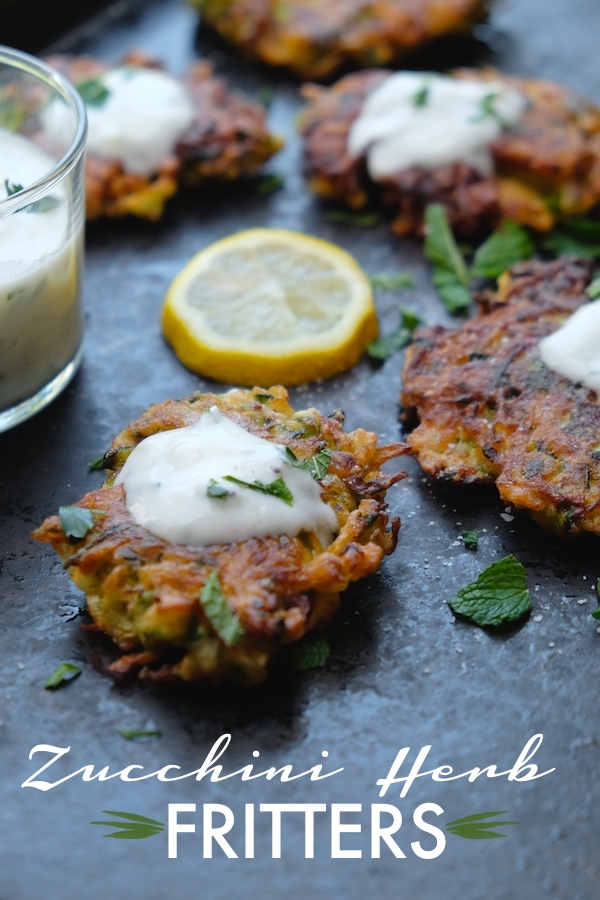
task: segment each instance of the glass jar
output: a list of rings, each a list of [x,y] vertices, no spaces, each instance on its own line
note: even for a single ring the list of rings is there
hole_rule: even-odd
[[[84,152],[87,126],[85,107],[78,93],[58,71],[25,53],[0,46],[0,433],[39,412],[65,388],[80,363],[83,326],[81,295],[85,214],[84,173]],[[63,106],[64,129],[59,137],[45,132],[43,111],[50,103]]]

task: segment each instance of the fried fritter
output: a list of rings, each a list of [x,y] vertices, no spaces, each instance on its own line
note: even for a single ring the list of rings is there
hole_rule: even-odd
[[[509,219],[542,232],[550,230],[558,221],[569,216],[584,214],[600,201],[600,110],[562,86],[541,81],[509,77],[491,68],[478,70],[459,70],[453,74],[456,78],[500,81],[521,91],[529,99],[529,106],[516,127],[504,129],[491,148],[495,166],[494,175],[485,177],[467,164],[450,165],[431,171],[414,166],[376,184],[368,176],[365,156],[351,158],[347,148],[348,134],[366,98],[391,73],[381,70],[373,70],[346,76],[329,88],[307,85],[302,89],[308,104],[301,117],[300,126],[305,142],[305,171],[311,188],[319,195],[342,202],[356,210],[372,199],[391,210],[394,217],[392,228],[398,234],[422,234],[424,208],[431,203],[441,203],[446,207],[451,225],[457,233],[469,237],[491,230],[503,220]]]
[[[130,215],[157,221],[162,215],[166,201],[183,185],[197,186],[207,182],[231,181],[255,172],[282,146],[282,140],[268,132],[264,107],[239,93],[231,90],[224,79],[215,77],[210,64],[202,62],[192,66],[181,79],[188,91],[196,110],[196,120],[175,146],[173,154],[164,158],[156,172],[150,177],[126,171],[120,161],[88,153],[86,159],[86,211],[89,221],[103,216],[114,217]],[[76,85],[86,79],[99,77],[112,67],[91,57],[69,57],[54,55],[47,60]],[[161,69],[161,65],[140,53],[127,55],[119,65],[135,66]]]
[[[439,327],[416,331],[414,344],[408,350],[404,369],[401,403],[407,413],[415,412],[420,423],[407,439],[425,472],[441,480],[471,484],[495,483],[503,501],[519,509],[527,510],[542,527],[561,535],[591,532],[600,535],[600,400],[594,392],[548,370],[540,358],[538,343],[555,330],[588,299],[584,291],[591,278],[590,266],[574,258],[564,257],[554,262],[523,262],[501,276],[498,293],[484,298],[481,315],[454,332]]]
[[[116,437],[103,462],[112,474],[101,488],[85,495],[78,506],[103,511],[104,515],[94,514],[94,527],[81,541],[67,538],[56,515],[48,519],[32,536],[53,545],[77,586],[86,592],[89,610],[98,628],[108,633],[126,654],[109,668],[119,674],[141,667],[140,677],[149,679],[218,680],[228,675],[254,684],[265,677],[268,664],[281,645],[296,641],[327,623],[339,606],[339,594],[351,583],[377,570],[384,556],[394,550],[401,521],[393,518],[389,531],[384,492],[407,473],[382,474],[380,466],[408,451],[404,443],[377,447],[377,435],[360,429],[345,435],[340,412],[329,418],[312,409],[296,413],[289,404],[285,388],[235,390],[222,395],[193,393],[188,399],[154,405]],[[113,482],[134,446],[151,434],[192,424],[213,404],[238,425],[258,436],[290,447],[299,459],[311,458],[326,448],[332,455],[328,471],[321,480],[324,500],[335,512],[340,530],[331,544],[323,548],[315,532],[304,532],[293,538],[277,536],[197,548],[167,543],[136,524],[126,507],[123,487]],[[206,616],[200,599],[201,589],[216,571],[229,608],[243,628],[243,639],[228,647]]]
[[[487,18],[488,0],[330,0],[326,4],[319,0],[190,0],[202,13],[202,22],[214,29],[228,42],[241,49],[244,54],[272,66],[285,67],[304,79],[322,79],[342,68],[349,69],[405,61],[439,39],[470,34],[474,26]]]

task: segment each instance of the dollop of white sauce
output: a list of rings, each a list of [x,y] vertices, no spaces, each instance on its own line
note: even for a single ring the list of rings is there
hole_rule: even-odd
[[[162,160],[172,152],[178,140],[194,121],[196,112],[191,98],[183,83],[163,72],[146,67],[122,66],[108,70],[97,79],[108,91],[108,97],[99,105],[87,105],[88,125],[87,149],[89,153],[119,160],[126,171],[146,176],[156,172]],[[69,113],[64,104],[54,101],[44,111],[42,116],[44,128],[50,137],[58,140],[64,131]]]
[[[560,375],[583,385],[600,394],[600,301],[595,301],[582,306],[567,319],[560,328],[540,341],[539,349],[542,360],[548,368]]]
[[[155,434],[141,441],[131,453],[114,483],[124,485],[127,509],[137,523],[159,537],[172,543],[201,547],[211,544],[243,541],[249,538],[286,535],[292,537],[304,530],[316,532],[323,545],[329,544],[337,528],[337,518],[332,508],[323,502],[321,487],[306,470],[287,464],[283,446],[253,435],[224,416],[214,405],[193,425]],[[280,498],[223,480],[228,475],[252,484],[255,480],[266,485],[282,477],[294,498],[290,506]],[[207,489],[213,481],[231,493],[222,498],[209,496]]]
[[[464,162],[485,176],[493,173],[493,162],[490,147],[504,128],[515,125],[523,114],[528,102],[522,92],[495,81],[463,80],[440,75],[402,72],[391,75],[368,96],[348,135],[348,152],[355,157],[367,152],[367,169],[374,179],[383,178],[415,166],[430,170],[446,165]]]

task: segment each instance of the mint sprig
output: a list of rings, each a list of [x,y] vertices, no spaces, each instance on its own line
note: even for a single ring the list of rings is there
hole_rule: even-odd
[[[512,554],[492,564],[481,573],[476,580],[464,586],[447,602],[456,614],[466,617],[481,627],[496,627],[517,621],[531,611],[531,606],[524,567]]]

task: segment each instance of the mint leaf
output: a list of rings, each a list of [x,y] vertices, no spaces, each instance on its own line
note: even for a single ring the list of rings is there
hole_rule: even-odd
[[[368,276],[372,289],[393,292],[406,288],[414,286],[414,279],[406,273],[396,275],[386,274],[379,275],[375,274]]]
[[[446,209],[442,204],[430,204],[425,211],[425,238],[424,251],[426,258],[433,264],[433,281],[438,290],[443,301],[450,312],[455,313],[465,309],[470,303],[472,298],[469,289],[469,273],[463,256],[457,244],[449,224]]]
[[[223,486],[218,484],[214,479],[210,479],[209,484],[206,490],[207,495],[215,498],[224,499],[232,493]]]
[[[298,458],[290,447],[286,445],[285,450],[286,462],[293,466],[307,470],[315,480],[320,481],[327,473],[332,457],[332,453],[325,449],[318,452],[313,458],[303,459]]]
[[[447,601],[454,612],[471,620],[482,627],[490,626],[495,627],[517,621],[532,609],[526,579],[525,569],[512,554],[487,567],[476,579],[459,590],[456,596]]]
[[[78,539],[84,538],[88,531],[92,529],[94,525],[92,513],[103,515],[105,511],[73,506],[61,506],[59,509],[59,516],[61,528],[67,537],[72,537]]]
[[[119,735],[127,740],[136,740],[141,738],[154,737],[162,737],[162,733],[158,730],[132,729],[127,729],[125,730],[120,730]]]
[[[513,221],[505,221],[476,251],[471,268],[471,277],[497,278],[507,269],[518,262],[528,259],[533,255],[535,248],[532,240],[527,232]]]
[[[240,642],[244,635],[244,631],[237,616],[229,609],[216,571],[212,571],[200,593],[200,600],[204,613],[211,623],[215,631],[228,648]]]
[[[413,101],[413,105],[417,107],[423,107],[427,105],[429,101],[430,85],[424,84],[415,94],[412,99]]]
[[[244,481],[233,476],[228,475],[223,478],[230,482],[246,488],[277,497],[290,506],[293,505],[293,495],[281,477],[268,484],[265,484],[256,480],[252,483]]]
[[[477,530],[473,529],[473,530],[462,530],[462,536],[464,544],[468,549],[473,550],[477,550],[478,546],[478,534]]]
[[[593,300],[600,298],[600,277],[596,277],[590,284],[586,290],[586,294]]]
[[[420,323],[420,318],[409,310],[403,309],[401,312],[401,318],[399,324],[395,330],[388,334],[373,341],[367,345],[367,352],[372,358],[384,360],[390,357],[393,353],[407,345],[412,341],[413,332]]]
[[[66,662],[61,664],[47,680],[44,685],[44,689],[55,689],[63,683],[74,679],[82,672],[81,668],[73,663]]]
[[[324,666],[330,654],[330,648],[327,636],[324,632],[317,632],[306,637],[301,641],[291,646],[288,650],[286,660],[288,667],[295,671],[304,671]]]
[[[382,221],[381,215],[374,213],[354,213],[349,211],[339,210],[330,210],[325,213],[325,218],[329,221],[337,223],[352,225],[359,227],[373,227],[379,225]]]
[[[103,106],[110,95],[110,92],[103,83],[99,77],[87,78],[76,83],[75,86],[84,102],[87,106],[99,107]]]
[[[590,217],[574,217],[563,223],[545,238],[542,243],[543,248],[558,255],[573,254],[592,259],[600,257],[600,220]]]

